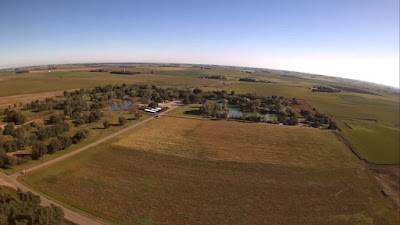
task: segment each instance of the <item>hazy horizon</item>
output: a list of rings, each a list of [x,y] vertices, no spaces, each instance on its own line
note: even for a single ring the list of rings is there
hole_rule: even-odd
[[[110,62],[154,62],[225,65],[266,68],[301,72],[348,78],[399,87],[399,2],[395,0],[385,0],[319,1],[309,0],[300,2],[287,0],[278,2],[270,1],[210,1],[192,2],[175,0],[170,2],[98,1],[40,1],[28,2],[16,1],[3,3],[0,9],[0,25],[2,32],[0,39],[0,68],[18,67],[28,65]]]

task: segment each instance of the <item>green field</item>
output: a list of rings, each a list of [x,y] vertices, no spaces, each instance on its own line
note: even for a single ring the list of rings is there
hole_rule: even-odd
[[[90,214],[112,224],[335,224],[339,225],[356,224],[398,224],[399,217],[392,202],[381,195],[379,185],[363,168],[362,164],[332,132],[309,128],[290,127],[286,126],[169,117],[164,116],[142,125],[130,133],[125,134],[106,144],[99,146],[52,166],[24,176],[24,182],[74,210]]]
[[[184,105],[176,109],[169,112],[168,111],[168,115],[175,116],[184,116],[189,117],[191,116],[195,118],[199,118],[197,117],[199,116],[193,115],[198,112],[198,111],[201,106],[201,104],[187,104],[189,105]]]
[[[383,126],[377,123],[370,123],[354,121],[343,120],[340,125],[341,129],[339,133],[345,137],[345,138],[355,150],[360,157],[370,162],[377,164],[400,164],[400,157],[399,130],[391,127]]]
[[[4,96],[26,94],[62,90],[86,88],[111,84],[131,83],[152,84],[160,86],[182,87],[186,86],[193,87],[191,86],[217,85],[218,82],[211,80],[200,79],[196,76],[186,76],[183,74],[178,73],[174,75],[162,74],[151,74],[149,69],[142,74],[127,76],[129,75],[120,75],[105,73],[82,71],[79,70],[75,71],[54,71],[50,73],[46,72],[37,72],[21,75],[4,74],[0,76],[0,96]]]

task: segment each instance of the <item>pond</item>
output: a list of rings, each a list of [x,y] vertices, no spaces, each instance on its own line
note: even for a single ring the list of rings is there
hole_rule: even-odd
[[[122,102],[118,101],[114,101],[109,104],[108,106],[108,110],[115,111],[127,109],[128,107],[132,105],[132,101],[128,100],[123,100]]]
[[[241,109],[234,107],[228,107],[228,115],[229,119],[231,117],[248,116],[252,116],[256,115],[259,116],[263,116],[265,117],[265,121],[277,121],[277,116],[274,114],[268,114],[270,113],[263,114],[255,112],[244,112],[239,110]]]

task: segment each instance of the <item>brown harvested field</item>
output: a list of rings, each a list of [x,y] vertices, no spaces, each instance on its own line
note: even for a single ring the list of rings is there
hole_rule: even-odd
[[[305,128],[246,123],[178,118],[164,116],[144,124],[129,134],[123,135],[111,142],[75,156],[58,164],[25,176],[23,180],[41,192],[112,224],[276,224],[335,224],[339,225],[356,224],[398,224],[399,216],[392,201],[381,195],[379,185],[350,151],[329,131]]]
[[[19,107],[19,103],[30,103],[31,101],[42,100],[46,99],[47,98],[52,98],[57,96],[61,96],[63,95],[63,91],[53,91],[51,92],[37,93],[29,94],[17,95],[2,97],[0,97],[0,108],[3,108],[8,106],[9,105],[13,106],[13,104],[17,104]]]
[[[354,163],[354,157],[341,142],[337,141],[330,131],[322,131],[310,128],[304,128],[256,123],[247,123],[203,120],[199,119],[169,118],[164,117],[149,123],[138,132],[134,132],[116,142],[115,145],[156,153],[173,155],[190,158],[238,162],[243,163],[264,163],[280,165],[283,161],[285,165],[304,167],[323,167],[334,166],[337,164],[332,159],[342,158],[341,167],[360,167],[361,165]]]

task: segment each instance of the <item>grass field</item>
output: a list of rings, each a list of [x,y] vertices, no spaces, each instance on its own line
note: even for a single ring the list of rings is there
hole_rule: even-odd
[[[384,127],[399,135],[400,119],[400,104],[398,95],[388,94],[387,88],[375,85],[337,78],[318,76],[285,71],[277,71],[271,70],[267,72],[258,71],[251,75],[243,74],[236,68],[215,66],[208,70],[202,70],[188,65],[179,67],[167,67],[139,65],[133,65],[129,70],[141,72],[141,74],[130,76],[96,72],[89,72],[89,70],[97,68],[60,66],[60,69],[49,72],[47,70],[33,71],[27,74],[17,75],[10,72],[0,74],[0,96],[19,95],[5,98],[0,97],[0,106],[4,107],[8,104],[31,101],[32,97],[24,95],[30,93],[43,93],[32,95],[36,98],[42,99],[54,95],[59,95],[61,90],[92,87],[100,85],[123,83],[134,83],[155,85],[163,87],[185,87],[189,88],[200,87],[206,90],[218,90],[235,91],[239,93],[254,93],[267,96],[274,95],[302,99],[322,113],[329,114],[335,120],[357,120],[365,126],[370,126],[369,122],[373,120],[377,122],[378,127]],[[350,132],[342,132],[343,137],[352,142],[362,144],[355,144],[354,146],[361,155],[368,152],[373,153],[362,157],[372,163],[392,164],[394,160],[385,160],[398,154],[397,145],[390,145],[385,142],[387,133],[376,130],[373,137],[374,145],[363,145],[365,135],[361,129],[354,129]],[[353,85],[374,94],[362,94],[353,92],[329,93],[316,93],[310,91],[310,87],[316,84],[347,86]],[[269,80],[274,83],[259,83],[239,82],[238,78],[248,76]],[[199,79],[204,75],[219,75],[226,76],[228,80]],[[388,157],[378,155],[382,152],[375,147],[384,142]],[[121,70],[119,65],[100,67],[109,71],[114,70]],[[342,130],[347,128],[338,124]]]
[[[179,118],[164,116],[139,127],[135,130],[112,141],[52,166],[24,176],[24,181],[41,192],[69,205],[76,210],[91,214],[113,224],[295,224],[335,224],[339,225],[356,224],[397,224],[400,220],[392,202],[381,195],[379,185],[363,168],[362,164],[332,132],[315,129],[223,121]]]
[[[400,141],[399,130],[394,128],[389,127],[380,125],[376,123],[370,123],[344,120],[340,122],[341,131],[339,133],[344,136],[349,143],[354,147],[360,157],[370,162],[377,164],[400,164]]]
[[[168,112],[167,114],[173,116],[184,116],[189,117],[191,116],[195,118],[199,118],[198,116],[194,115],[192,115],[198,113],[199,108],[203,105],[199,104],[187,104],[189,105],[184,105],[178,108]]]
[[[153,84],[159,86],[169,86],[174,87],[178,86],[182,87],[205,86],[218,84],[218,81],[204,79],[200,79],[196,76],[185,76],[175,71],[176,75],[156,74],[150,74],[149,69],[147,73],[136,75],[119,75],[106,73],[82,71],[56,71],[56,70],[50,73],[46,72],[39,72],[22,75],[6,74],[0,76],[0,96],[5,96],[26,94],[33,93],[49,92],[72,89],[87,88],[103,85],[112,84],[130,83]]]

